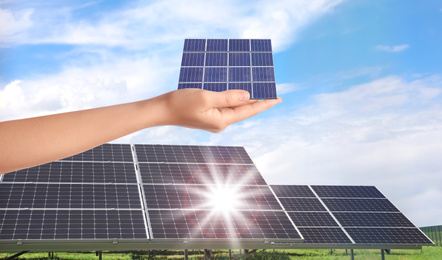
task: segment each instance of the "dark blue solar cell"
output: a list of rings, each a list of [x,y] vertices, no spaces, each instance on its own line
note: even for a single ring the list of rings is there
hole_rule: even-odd
[[[273,62],[272,53],[252,53],[252,65],[255,66],[273,66]]]
[[[226,91],[227,89],[227,83],[205,83],[204,85],[204,89],[207,90],[219,92]]]
[[[230,39],[229,42],[229,51],[250,51],[250,43],[248,39]]]
[[[203,66],[204,64],[204,53],[183,53],[182,62],[181,66]]]
[[[178,89],[194,88],[202,89],[202,83],[182,83],[178,84]]]
[[[252,89],[251,83],[229,83],[229,89],[240,89],[245,90],[251,93]]]
[[[205,51],[205,46],[206,40],[204,39],[186,39],[184,43],[184,51]]]
[[[250,53],[229,53],[229,66],[250,66]]]
[[[272,50],[271,44],[271,40],[267,39],[252,39],[251,41],[251,45],[252,51],[267,51],[271,52]]]
[[[179,80],[179,82],[201,82],[202,80],[203,72],[203,68],[201,67],[197,67],[199,68],[181,68]]]
[[[276,87],[275,83],[254,83],[253,86],[253,99],[276,99],[277,97],[276,91]]]
[[[227,51],[227,39],[208,39],[207,42],[207,51]]]
[[[248,67],[242,67],[240,68],[229,68],[229,80],[230,82],[234,82],[251,81],[251,77],[250,68]]]
[[[253,81],[275,81],[274,70],[272,67],[253,67]]]
[[[227,82],[227,68],[206,68],[205,71],[204,81],[207,82]]]
[[[206,60],[205,65],[208,66],[227,66],[227,53],[207,53],[206,56]]]

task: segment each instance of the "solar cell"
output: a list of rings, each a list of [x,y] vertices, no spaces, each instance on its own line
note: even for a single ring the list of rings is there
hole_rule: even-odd
[[[207,68],[205,69],[204,80],[206,82],[227,82],[227,68]]]
[[[167,163],[139,163],[143,183],[162,184],[215,184],[219,183],[230,184],[234,182],[243,184],[244,185],[266,185],[266,183],[254,165],[214,164],[189,164],[175,163],[171,164]]]
[[[250,53],[229,53],[229,66],[250,66]],[[272,55],[271,52],[270,55]],[[272,66],[271,64],[270,66]]]
[[[109,162],[133,162],[132,154],[131,150],[130,145],[126,144],[105,144],[82,153],[63,159],[67,161],[80,161]]]
[[[54,162],[34,167],[10,173],[4,175],[3,182],[37,182],[88,183],[137,183],[134,166],[133,163],[113,163],[109,162],[105,163],[96,162],[66,161],[57,161]]]
[[[228,50],[227,45],[228,47],[228,40],[226,39],[207,39],[207,51],[226,51]]]
[[[137,156],[139,162],[165,162],[172,163],[170,162],[193,163],[215,163],[254,164],[243,147],[212,146],[197,146],[175,145],[135,145]]]
[[[227,53],[207,53],[206,56],[205,66],[227,66]],[[199,53],[197,54],[202,54],[204,57],[204,53]],[[183,57],[184,59],[184,56]]]
[[[218,187],[215,185],[144,185],[144,191],[146,198],[148,209],[187,209],[212,210],[220,206],[215,204],[219,201],[212,201],[212,195],[216,195],[215,193]],[[235,205],[231,205],[233,210],[282,210],[276,199],[267,186],[231,186],[222,186],[223,191],[229,191],[235,194],[230,194],[234,200]]]
[[[288,212],[289,215],[297,227],[338,227],[337,223],[331,216],[328,212]]]
[[[285,210],[290,211],[326,211],[326,210],[319,200],[316,198],[279,198],[280,201],[285,209]]]
[[[356,243],[381,244],[414,244],[429,245],[433,244],[419,229],[415,228],[346,228],[346,230]]]
[[[40,183],[37,184],[33,183],[22,184],[14,183],[0,183],[0,208],[43,208],[47,209],[68,208],[114,208],[118,209],[141,208],[140,200],[137,185],[103,185],[81,184],[58,184],[52,183],[48,184]]]
[[[30,210],[4,210],[0,209],[0,236],[0,240],[23,239],[50,239],[54,244],[54,239],[134,239],[147,238],[143,214],[141,210],[53,210],[49,209],[41,210],[34,209]]]
[[[299,230],[304,237],[305,244],[306,243],[329,244],[352,244],[350,239],[346,235],[340,228],[310,228],[298,227]]]
[[[250,51],[250,43],[248,39],[230,39],[229,42],[229,51]]]
[[[323,201],[331,211],[359,211],[382,212],[398,212],[398,209],[387,199],[360,199],[352,198],[338,199],[324,198]]]
[[[349,213],[351,212],[341,213],[337,212],[333,214],[338,220],[342,226],[349,227],[385,227],[414,227],[414,225],[402,214],[398,212],[392,213],[383,212],[383,213],[366,212],[362,213]]]
[[[340,197],[345,198],[343,197],[358,198],[385,198],[383,194],[374,186],[326,186],[312,185],[312,187],[318,195],[320,197]]]
[[[204,51],[205,49],[206,42],[205,39],[186,39],[184,43],[184,51]]]
[[[249,67],[241,67],[237,68],[235,67],[231,67],[233,68],[229,68],[229,81],[232,82],[244,82],[251,81],[251,71]]]
[[[207,90],[218,92],[226,91],[227,89],[227,83],[205,83],[204,85],[204,89]]]
[[[214,213],[210,211],[202,210],[149,210],[148,212],[152,228],[152,235],[153,239],[219,239],[227,238],[248,239],[276,239],[280,240],[289,239],[299,239],[300,237],[294,227],[283,212],[275,211],[238,211],[230,218],[226,218],[223,213]]]
[[[269,39],[252,39],[251,42],[251,50],[254,51],[272,51],[271,42]]]
[[[283,197],[297,197],[301,198],[316,197],[307,185],[271,185],[272,190],[275,192],[276,196],[280,198]]]
[[[181,66],[203,66],[204,64],[204,53],[183,53],[182,62]]]
[[[178,85],[178,89],[197,88],[218,92],[233,89],[242,89],[250,92],[251,99],[276,99],[277,96],[271,44],[270,40],[228,39],[186,39],[185,41]]]

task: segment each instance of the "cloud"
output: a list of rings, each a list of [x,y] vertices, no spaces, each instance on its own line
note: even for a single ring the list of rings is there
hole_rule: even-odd
[[[331,11],[336,5],[340,4],[342,0],[291,1],[287,0],[267,1],[248,1],[240,3],[236,1],[214,1],[192,0],[188,1],[172,0],[165,0],[145,3],[131,3],[117,11],[104,12],[93,16],[95,19],[75,19],[74,12],[80,7],[53,7],[51,11],[41,9],[35,4],[35,10],[3,10],[8,14],[7,18],[13,25],[2,40],[4,44],[27,44],[50,43],[82,45],[86,44],[110,46],[122,46],[128,48],[144,48],[161,44],[165,44],[191,37],[224,38],[248,37],[257,38],[272,38],[275,50],[280,50],[294,40],[297,32],[302,28],[324,14]],[[18,33],[24,36],[19,38],[13,36]],[[31,31],[29,24],[33,25]]]
[[[297,84],[291,83],[283,83],[281,84],[277,84],[276,86],[278,95],[281,95],[293,92],[298,90],[302,88]]]
[[[391,46],[385,45],[379,45],[375,46],[375,49],[380,51],[393,52],[400,52],[405,50],[409,48],[410,46],[406,44],[404,44],[402,45]]]
[[[211,136],[211,144],[245,145],[261,172],[270,184],[330,184],[375,185],[417,224],[421,226],[437,224],[430,221],[442,217],[442,209],[433,207],[442,203],[442,196],[432,196],[442,193],[442,161],[440,160],[442,136],[442,78],[436,75],[412,81],[408,81],[398,76],[385,77],[338,92],[316,95],[307,106],[288,111],[281,111],[277,106],[268,112],[268,118],[250,119],[242,124],[231,126],[223,134]],[[424,208],[433,208],[431,218],[422,214]]]
[[[6,9],[0,9],[0,24],[3,24],[0,28],[0,47],[8,42],[18,42],[23,40],[23,32],[31,29],[33,25],[33,21],[31,19],[32,15],[34,11],[33,9],[26,9],[14,12],[10,10]]]

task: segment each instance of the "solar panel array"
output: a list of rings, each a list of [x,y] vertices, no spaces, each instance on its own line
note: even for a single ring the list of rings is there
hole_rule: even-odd
[[[251,95],[251,99],[277,99],[271,40],[265,39],[185,39],[179,79],[178,89],[192,88],[196,88],[219,92],[231,89],[241,89],[249,91]]]
[[[305,239],[305,243],[344,244],[352,244],[356,245],[365,244],[412,244],[433,245],[432,241],[404,216],[378,189],[372,186],[322,186],[314,185],[310,186],[282,185],[272,185],[271,187],[287,212]]]
[[[267,185],[243,147],[164,145],[131,145],[105,144],[81,154],[47,164],[0,176],[0,251],[14,250],[13,243],[19,250],[30,250],[30,246],[43,250],[42,242],[52,246],[54,242],[75,243],[82,241],[100,244],[104,250],[115,249],[115,241],[124,241],[133,250],[151,248],[156,244],[160,248],[179,245],[184,248],[201,248],[202,243],[213,248],[219,245],[219,241],[238,241],[221,244],[223,246],[244,245],[245,241],[254,243],[252,248],[288,247],[314,245],[321,247],[334,247],[338,245],[348,248],[363,246],[401,246],[432,245],[431,241],[418,229],[386,198],[375,187],[361,186],[347,186]],[[235,194],[232,212],[226,212],[213,197],[217,192],[224,196]],[[85,248],[83,244],[73,248],[78,249]]]

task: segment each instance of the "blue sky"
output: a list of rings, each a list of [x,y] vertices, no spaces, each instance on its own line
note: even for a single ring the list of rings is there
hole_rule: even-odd
[[[215,1],[192,0],[134,1],[4,1],[0,2],[0,24],[4,25],[0,29],[0,121],[50,114],[134,101],[151,97],[176,89],[184,38],[272,38],[277,84],[283,103],[255,117],[233,125],[220,134],[211,134],[196,130],[168,126],[144,130],[115,141],[121,143],[144,143],[222,145],[240,145],[246,148],[268,183],[375,185],[388,197],[418,226],[439,225],[442,218],[442,111],[442,49],[442,5],[441,1],[381,0],[333,0]]]

